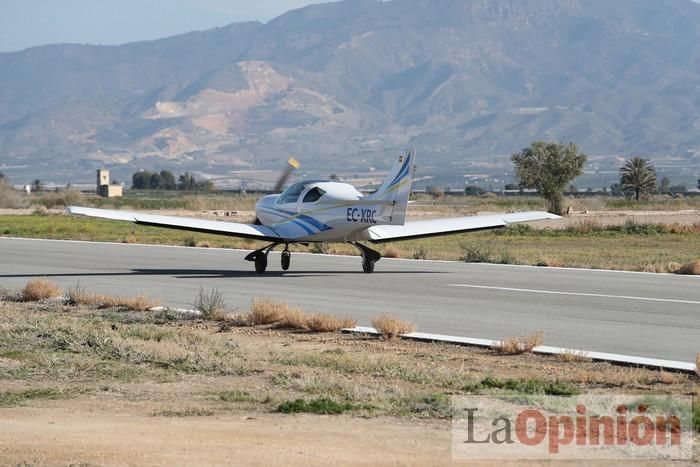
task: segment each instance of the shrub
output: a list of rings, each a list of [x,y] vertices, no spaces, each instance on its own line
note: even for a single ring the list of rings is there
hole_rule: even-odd
[[[225,315],[225,302],[222,293],[216,288],[212,288],[207,292],[205,292],[204,288],[200,287],[194,302],[193,307],[201,313],[202,318],[207,319],[212,319],[221,320]]]
[[[147,311],[161,304],[158,300],[150,298],[140,294],[134,297],[125,297],[99,296],[99,308],[123,308],[134,311]]]
[[[63,296],[63,291],[56,283],[43,279],[35,279],[28,282],[22,290],[21,293],[21,297],[22,301],[37,301],[47,299],[55,298]]]
[[[133,311],[147,311],[159,305],[159,301],[148,297],[144,295],[138,295],[134,297],[119,297],[87,292],[84,288],[78,284],[74,287],[67,290],[68,304],[75,306],[79,305],[102,308],[124,308]]]
[[[342,329],[355,327],[356,321],[349,318],[339,318],[334,316],[323,314],[315,314],[307,317],[305,324],[305,328],[314,332],[336,332]]]
[[[420,260],[424,260],[427,258],[428,254],[427,250],[422,246],[420,246],[412,255],[413,259]]]
[[[544,331],[538,331],[538,332],[529,336],[522,336],[508,337],[494,345],[493,349],[502,354],[512,355],[530,352],[536,347],[542,345],[544,342]]]
[[[483,248],[478,246],[472,247],[470,246],[465,248],[464,252],[463,261],[470,263],[489,263],[493,261],[492,255],[491,248]]]
[[[401,251],[397,248],[393,246],[389,246],[385,248],[383,253],[383,257],[388,258],[399,258],[401,255]]]
[[[267,298],[253,298],[251,305],[251,310],[248,316],[249,318],[249,322],[253,325],[265,325],[278,323],[281,321],[289,307],[286,303],[280,302]]]
[[[372,320],[372,326],[386,338],[392,339],[402,334],[406,334],[414,332],[416,328],[414,324],[388,315],[382,315]]]
[[[0,179],[0,208],[11,208],[13,209],[26,207],[28,204],[26,197],[22,196],[22,194],[14,189],[5,179]]]
[[[675,271],[679,274],[690,275],[700,275],[700,260],[696,260],[682,266]]]
[[[328,398],[320,398],[309,402],[299,399],[292,401],[288,401],[281,403],[278,407],[278,411],[282,413],[303,413],[326,414],[341,414],[346,411],[350,410],[354,407],[349,403],[340,403]]]
[[[64,191],[50,192],[42,194],[35,202],[37,204],[46,208],[46,209],[61,208],[77,204],[81,204],[83,197],[82,192],[75,190],[66,190]]]
[[[280,319],[276,323],[277,326],[281,328],[296,329],[305,329],[308,317],[306,315],[300,308],[290,307],[286,305],[280,309]]]
[[[627,220],[623,225],[619,227],[619,231],[626,234],[649,235],[654,235],[667,233],[669,231],[665,225],[659,224],[638,223],[633,220]]]
[[[695,362],[696,364],[696,373],[699,377],[700,375],[700,353],[697,353]]]
[[[79,283],[74,287],[69,288],[67,292],[68,304],[70,305],[77,306],[81,305],[88,306],[95,306],[99,305],[101,300],[102,296],[94,293],[88,293]]]

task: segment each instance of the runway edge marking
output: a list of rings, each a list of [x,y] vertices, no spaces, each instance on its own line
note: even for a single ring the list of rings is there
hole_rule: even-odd
[[[618,354],[563,348],[543,345],[534,348],[532,352],[536,354],[549,355],[559,355],[566,354],[598,361],[603,361],[620,364],[638,366],[656,369],[664,369],[684,372],[695,373],[696,369],[695,363]],[[427,333],[415,332],[413,333],[400,335],[401,338],[419,341],[436,342],[441,342],[468,346],[485,347],[491,348],[502,341],[496,340],[464,337]],[[356,326],[358,327],[343,329],[342,332],[379,335],[382,334],[372,327]]]

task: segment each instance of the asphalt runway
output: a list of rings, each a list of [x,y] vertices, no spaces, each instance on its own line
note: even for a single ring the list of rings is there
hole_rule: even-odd
[[[252,297],[265,296],[285,301],[306,310],[352,316],[362,325],[369,325],[373,317],[386,312],[413,321],[422,332],[495,339],[543,330],[547,345],[692,362],[700,348],[700,277],[463,263],[382,259],[372,274],[363,274],[359,258],[302,254],[293,254],[291,269],[281,272],[278,253],[270,254],[267,274],[259,275],[254,272],[253,264],[244,260],[244,251],[214,249],[0,238],[0,287],[13,288],[21,286],[33,277],[48,277],[66,288],[79,284],[89,291],[117,295],[133,295],[144,293],[175,307],[190,307],[200,286],[207,288],[216,287],[223,293],[229,306],[247,310]]]

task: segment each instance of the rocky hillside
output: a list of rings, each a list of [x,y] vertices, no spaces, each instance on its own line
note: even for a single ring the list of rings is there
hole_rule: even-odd
[[[388,152],[409,145],[418,147],[426,164],[441,166],[452,160],[479,159],[485,164],[539,138],[577,141],[589,154],[671,154],[690,161],[700,150],[700,5],[687,0],[348,0],[291,11],[265,24],[252,22],[158,40],[117,46],[53,45],[0,55],[0,167],[28,165],[54,174],[87,173],[101,164],[127,170],[165,166],[214,173],[235,169],[274,167],[291,153],[302,158],[307,168],[359,168],[376,163],[381,168]]]

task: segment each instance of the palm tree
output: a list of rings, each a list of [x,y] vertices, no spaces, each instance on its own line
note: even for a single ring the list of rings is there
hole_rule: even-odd
[[[620,182],[626,194],[634,194],[636,202],[640,200],[640,196],[654,192],[657,184],[656,172],[653,166],[648,160],[639,157],[635,157],[626,161],[623,167],[619,168]]]

